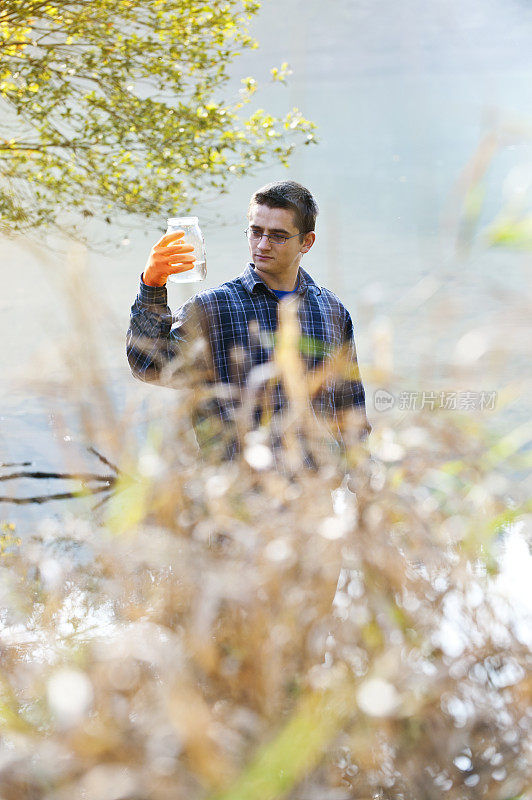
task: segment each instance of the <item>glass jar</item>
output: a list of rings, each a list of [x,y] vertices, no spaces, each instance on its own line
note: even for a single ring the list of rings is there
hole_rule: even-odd
[[[180,218],[169,218],[167,221],[167,229],[166,234],[180,230],[185,232],[184,242],[194,246],[194,252],[193,254],[195,259],[193,268],[176,274],[172,274],[167,277],[169,281],[178,283],[189,282],[196,282],[204,280],[206,276],[206,253],[204,237],[199,226],[199,221],[198,217],[184,217]]]

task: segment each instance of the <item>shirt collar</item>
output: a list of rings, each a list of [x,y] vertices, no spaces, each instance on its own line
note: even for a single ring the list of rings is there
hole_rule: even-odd
[[[252,294],[260,284],[270,291],[271,291],[267,285],[257,273],[252,262],[249,262],[243,272],[239,277],[242,284],[249,294]],[[310,289],[315,291],[320,294],[321,290],[308,273],[299,266],[299,283],[296,294],[303,295]]]

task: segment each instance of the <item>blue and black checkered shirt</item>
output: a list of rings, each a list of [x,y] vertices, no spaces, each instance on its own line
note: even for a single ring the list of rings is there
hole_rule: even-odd
[[[157,381],[164,375],[166,366],[196,337],[202,335],[208,340],[211,358],[211,372],[214,382],[237,388],[241,394],[253,369],[271,361],[278,320],[279,299],[257,274],[250,262],[240,276],[217,287],[199,292],[173,314],[167,304],[167,287],[149,287],[141,281],[139,293],[132,308],[127,340],[127,355],[133,374],[142,380]],[[365,417],[365,393],[358,371],[352,321],[349,313],[334,293],[316,284],[307,272],[300,267],[298,289],[290,296],[298,299],[298,315],[301,331],[301,349],[309,370],[317,369],[328,355],[343,347],[352,366],[350,377],[327,382],[312,403],[315,412],[334,419],[338,411],[353,407],[361,413],[367,432],[370,428]],[[281,389],[275,404],[278,411],[284,403]],[[220,405],[220,414],[227,415],[227,406]]]

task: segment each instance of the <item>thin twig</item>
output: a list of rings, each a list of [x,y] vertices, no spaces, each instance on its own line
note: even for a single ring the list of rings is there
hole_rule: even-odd
[[[116,477],[111,475],[109,476],[103,476],[89,473],[85,474],[80,474],[36,471],[28,472],[21,471],[0,476],[0,481],[4,481],[21,478],[44,479],[77,480],[82,482],[94,480],[100,482],[104,482],[110,485],[116,481]]]
[[[101,487],[90,488],[77,492],[67,492],[41,496],[37,496],[26,498],[17,498],[5,496],[0,496],[0,502],[10,503],[18,505],[35,504],[41,504],[53,500],[58,500],[80,498],[84,497],[88,494],[92,495],[108,491],[110,491],[110,486],[99,486]]]
[[[95,455],[103,463],[111,468],[115,473],[119,474],[120,471],[116,465],[111,462],[94,448],[91,446],[87,448],[89,452]]]
[[[113,494],[110,490],[109,494],[106,495],[101,499],[93,506],[92,505],[91,512],[93,513],[100,510],[109,500],[113,495]]]

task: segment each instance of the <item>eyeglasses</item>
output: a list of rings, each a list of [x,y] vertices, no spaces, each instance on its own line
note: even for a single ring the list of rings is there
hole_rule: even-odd
[[[261,240],[265,235],[271,244],[284,245],[289,239],[294,238],[310,231],[298,233],[291,236],[285,236],[284,234],[278,233],[266,234],[259,230],[248,227],[244,232],[247,237],[250,241],[257,242]]]

